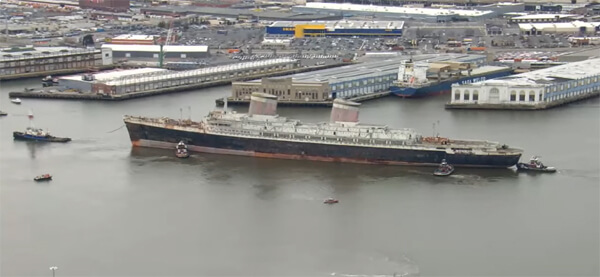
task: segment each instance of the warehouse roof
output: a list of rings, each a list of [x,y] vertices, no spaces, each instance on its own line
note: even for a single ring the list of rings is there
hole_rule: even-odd
[[[514,17],[511,19],[518,20],[527,20],[546,19],[556,19],[557,17],[560,19],[579,16],[578,15],[568,14],[529,14],[527,15],[526,15]]]
[[[356,64],[335,68],[326,69],[302,73],[291,75],[292,79],[299,82],[318,82],[327,81],[331,84],[361,79],[365,77],[392,74],[397,74],[401,61],[409,58],[403,57],[401,58],[391,58],[383,60],[377,60]],[[415,55],[411,58],[416,62],[431,62],[450,61],[469,62],[477,58],[485,58],[485,55],[449,54],[433,54]],[[275,78],[288,78],[291,76],[274,77]],[[258,79],[250,82],[259,82],[262,80]]]
[[[122,52],[126,51],[137,52],[151,52],[156,53],[160,52],[160,45],[138,45],[116,44],[103,44],[101,48],[109,48],[113,51]],[[208,46],[204,45],[167,45],[163,47],[163,52],[208,52]]]
[[[404,21],[370,21],[348,20],[342,20],[340,21],[281,21],[273,22],[269,27],[289,27],[301,24],[320,24],[325,25],[326,28],[341,29],[402,29],[404,25]]]
[[[239,9],[190,6],[184,7],[153,7],[141,8],[142,12],[174,13],[185,14],[195,14],[212,15],[228,17],[237,17],[241,15],[250,15],[261,19],[290,20],[313,20],[333,18],[339,18],[339,16],[293,13],[289,12],[267,11],[259,11]]]
[[[579,62],[568,63],[566,64],[519,74],[505,77],[498,78],[477,83],[473,83],[476,85],[499,85],[520,86],[518,85],[528,86],[532,85],[537,86],[547,86],[562,82],[590,77],[600,75],[600,67],[596,66],[600,63],[600,58],[595,59],[590,59]]]
[[[399,7],[367,5],[363,5],[344,3],[332,3],[310,2],[303,6],[295,6],[298,7],[312,9],[316,9],[348,11],[369,12],[391,13],[419,15],[440,16],[450,15],[469,16],[480,16],[493,13],[493,11],[467,10],[455,9],[443,9],[421,8]]]
[[[183,78],[207,76],[217,74],[229,72],[236,72],[242,70],[254,68],[263,68],[274,65],[294,63],[298,61],[296,59],[286,58],[277,58],[279,59],[274,59],[237,63],[202,68],[198,69],[181,71],[172,71],[168,70],[163,72],[159,72],[146,74],[141,74],[142,76],[123,77],[119,79],[113,79],[104,83],[108,85],[117,85],[115,86],[150,82],[154,82],[162,80],[174,80]]]
[[[111,39],[118,40],[154,40],[155,38],[155,36],[149,35],[138,35],[126,34],[122,34],[124,35],[120,35],[113,38]]]
[[[128,76],[130,77],[143,75],[144,74],[154,73],[163,71],[167,71],[166,69],[156,68],[137,68],[139,69],[119,70],[109,71],[93,74],[95,81],[109,81]],[[60,79],[75,80],[82,81],[82,75],[73,75],[69,76],[58,77]]]
[[[581,27],[584,27],[592,29],[600,26],[600,22],[590,22],[575,21],[571,22],[549,23],[518,23],[520,29],[528,31],[535,27],[538,30],[542,30],[551,28],[552,29],[565,29],[572,28],[577,29]]]

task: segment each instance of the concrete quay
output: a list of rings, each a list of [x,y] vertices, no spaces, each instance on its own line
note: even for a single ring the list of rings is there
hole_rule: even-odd
[[[280,106],[310,107],[331,107],[333,104],[333,100],[321,101],[289,101],[278,100],[277,105]],[[370,93],[370,94],[353,97],[348,98],[347,100],[355,102],[363,102],[375,99],[386,97],[390,95],[390,91],[383,91],[385,92]],[[249,105],[250,100],[231,99],[231,97],[227,97],[227,104],[236,106]],[[215,100],[217,106],[224,106],[224,98],[220,98]]]
[[[107,101],[118,101],[151,96],[172,93],[187,91],[195,89],[205,88],[231,84],[234,81],[240,81],[256,79],[264,77],[274,77],[317,70],[342,66],[348,63],[337,63],[320,66],[296,68],[291,70],[287,70],[246,76],[239,78],[231,78],[214,81],[210,81],[180,86],[176,86],[144,91],[110,95],[93,93],[87,92],[57,91],[51,88],[42,90],[17,92],[10,92],[8,97],[15,98],[28,98],[51,99],[84,100]]]

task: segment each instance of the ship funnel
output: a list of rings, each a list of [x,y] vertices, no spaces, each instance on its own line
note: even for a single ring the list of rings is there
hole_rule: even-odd
[[[353,102],[344,100],[338,98],[333,101],[333,105],[331,113],[330,121],[334,123],[337,122],[358,122],[359,110],[360,103]]]
[[[249,108],[249,115],[276,115],[277,109],[277,96],[272,95],[264,93],[253,93],[251,96],[251,100]]]

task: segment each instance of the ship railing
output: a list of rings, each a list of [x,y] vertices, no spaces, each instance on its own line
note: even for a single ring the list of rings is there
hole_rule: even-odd
[[[234,130],[236,129],[217,127],[211,126],[209,130],[216,133],[233,135],[245,137],[262,138],[271,138],[286,139],[298,141],[317,142],[340,143],[350,145],[360,145],[383,146],[391,147],[398,146],[411,145],[415,140],[395,140],[355,138],[331,136],[327,135],[302,134],[286,132],[276,132],[265,130]]]

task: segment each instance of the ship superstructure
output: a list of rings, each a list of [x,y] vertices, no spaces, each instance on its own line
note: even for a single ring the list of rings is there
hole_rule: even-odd
[[[451,84],[464,84],[486,80],[506,76],[512,74],[512,69],[508,67],[492,66],[486,66],[478,67],[472,63],[456,62],[415,62],[410,60],[406,61],[402,61],[398,70],[398,80],[389,88],[392,94],[403,97],[420,97],[451,92]]]
[[[444,159],[458,166],[474,166],[507,167],[517,164],[522,151],[495,142],[468,140],[455,140],[439,137],[424,137],[412,129],[396,129],[380,125],[363,124],[358,122],[358,109],[360,104],[336,99],[331,114],[330,122],[318,123],[306,123],[276,115],[276,96],[256,92],[251,98],[249,114],[229,112],[223,110],[213,111],[201,121],[179,120],[164,118],[153,119],[141,117],[125,116],[124,120],[127,126],[133,146],[171,148],[181,141],[185,141],[190,151],[265,157],[364,163],[393,164],[436,165]]]

